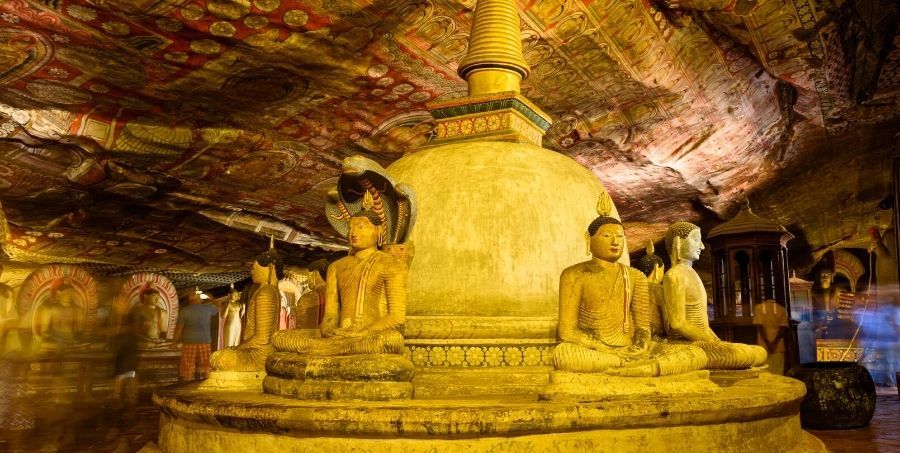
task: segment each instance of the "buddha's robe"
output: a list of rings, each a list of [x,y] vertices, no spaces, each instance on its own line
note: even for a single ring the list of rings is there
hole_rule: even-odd
[[[560,280],[560,310],[558,331],[561,342],[553,351],[553,363],[556,370],[579,372],[604,372],[632,367],[642,367],[650,371],[643,375],[671,375],[701,369],[706,365],[706,358],[702,351],[687,345],[672,345],[650,341],[650,300],[647,279],[641,272],[618,263],[611,269],[598,270],[597,265],[589,261],[565,269]],[[636,335],[644,336],[649,345],[645,351],[634,351],[632,347],[635,343]],[[627,372],[614,374],[634,375]]]
[[[666,274],[663,281],[664,296],[663,315],[667,338],[671,343],[689,344],[702,349],[708,357],[708,369],[718,370],[731,369],[744,369],[765,364],[767,356],[766,350],[760,346],[726,342],[718,339],[709,326],[707,311],[707,295],[701,279],[692,267],[677,263]],[[676,328],[683,323],[707,333],[715,341],[692,340],[679,333]]]
[[[211,355],[210,362],[214,370],[223,371],[261,371],[265,369],[266,358],[275,350],[272,341],[272,334],[276,331],[280,306],[280,295],[276,285],[261,284],[256,290],[248,304],[246,323],[242,336],[241,342],[238,346],[217,351]]]
[[[336,293],[336,297],[327,298],[322,326],[323,333],[337,327],[352,332],[350,336],[333,336],[326,338],[311,338],[307,332],[294,330],[276,332],[274,343],[278,351],[293,352],[317,356],[332,356],[387,353],[392,354],[403,354],[404,339],[398,329],[405,323],[407,267],[404,263],[383,251],[376,251],[362,261],[354,255],[348,256],[332,264],[334,283],[327,283]]]

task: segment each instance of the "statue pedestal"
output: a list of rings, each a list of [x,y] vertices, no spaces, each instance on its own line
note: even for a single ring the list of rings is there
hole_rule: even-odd
[[[200,383],[198,388],[202,390],[219,391],[262,391],[263,387],[263,381],[266,376],[266,371],[211,371],[207,379]]]
[[[162,408],[159,445],[163,452],[244,450],[341,452],[348,451],[377,451],[410,453],[432,451],[573,451],[670,452],[676,450],[729,452],[750,451],[785,452],[825,452],[823,444],[800,428],[799,408],[805,392],[802,382],[762,372],[757,378],[742,380],[713,394],[623,398],[612,402],[538,401],[534,394],[471,397],[431,397],[397,401],[319,401],[299,400],[258,392],[210,392],[191,384],[156,392],[154,402]]]
[[[266,393],[292,398],[308,400],[359,400],[382,401],[413,398],[412,378],[415,368],[410,360],[400,355],[392,354],[374,354],[328,357],[319,357],[295,353],[277,352],[268,357],[266,368],[269,374],[262,383]]]
[[[579,373],[560,371],[550,372],[550,384],[540,393],[540,398],[546,400],[588,402],[629,399],[644,397],[687,397],[696,395],[713,394],[719,393],[723,390],[709,379],[710,371],[703,370],[669,376],[657,377],[620,377],[597,373]]]

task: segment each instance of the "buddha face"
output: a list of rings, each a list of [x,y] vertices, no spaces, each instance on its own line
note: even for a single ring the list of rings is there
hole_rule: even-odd
[[[349,239],[351,247],[355,250],[365,250],[376,246],[379,233],[379,228],[373,224],[367,217],[361,216],[350,218],[349,225]]]
[[[74,290],[69,289],[61,291],[57,294],[57,301],[61,306],[65,307],[69,307],[73,305],[75,300],[76,295]]]
[[[251,278],[254,282],[259,283],[270,283],[270,271],[272,274],[271,276],[274,280],[274,271],[275,273],[274,265],[267,266],[263,266],[258,262],[254,260],[251,270]]]
[[[823,271],[818,274],[818,283],[820,288],[825,289],[830,289],[833,279],[833,273],[827,271]]]
[[[684,260],[695,261],[699,259],[701,253],[705,248],[701,239],[701,232],[699,229],[695,229],[690,232],[686,238],[677,238],[676,240],[680,242],[679,253],[679,258]]]
[[[156,306],[159,298],[159,294],[154,292],[152,293],[146,294],[143,298],[143,303],[148,306]]]
[[[596,233],[591,237],[590,244],[590,248],[592,256],[601,260],[609,262],[616,262],[623,254],[625,243],[624,228],[620,225],[611,223],[600,226]]]

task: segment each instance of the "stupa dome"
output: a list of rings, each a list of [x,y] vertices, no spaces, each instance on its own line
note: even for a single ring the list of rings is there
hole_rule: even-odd
[[[605,189],[594,174],[571,158],[529,143],[493,141],[467,141],[436,146],[405,156],[389,167],[390,174],[413,188],[418,199],[419,211],[411,239],[416,251],[410,266],[408,315],[527,316],[557,316],[559,275],[564,268],[588,259],[584,235],[588,225],[597,215],[597,198]]]

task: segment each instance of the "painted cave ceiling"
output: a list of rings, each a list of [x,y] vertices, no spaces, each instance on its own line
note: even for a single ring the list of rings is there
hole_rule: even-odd
[[[241,268],[267,244],[262,235],[273,234],[294,263],[303,264],[338,252],[344,246],[323,216],[324,192],[337,178],[342,158],[359,153],[386,165],[429,140],[433,124],[426,103],[465,95],[466,86],[455,71],[465,53],[475,0],[32,0],[0,0],[0,195],[8,225],[3,249],[13,260],[29,262],[77,262],[116,268],[170,269],[185,272],[226,272]],[[900,43],[896,1],[786,0],[520,0],[524,53],[533,70],[522,91],[555,120],[543,144],[590,167],[609,189],[623,217],[632,245],[660,239],[668,223],[685,218],[709,227],[731,216],[747,197],[757,213],[786,224],[808,251],[862,240],[877,203],[889,190],[890,157],[897,143]]]

